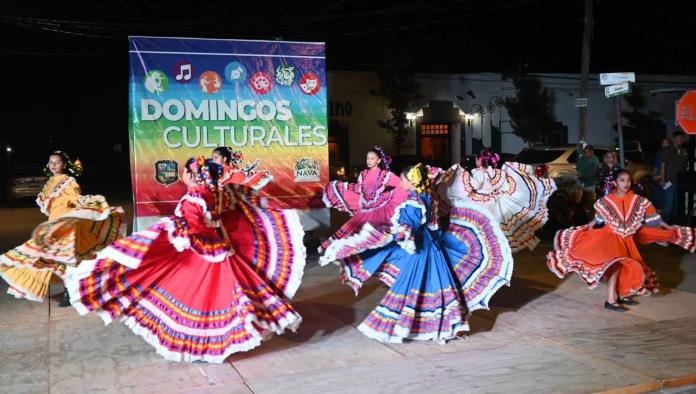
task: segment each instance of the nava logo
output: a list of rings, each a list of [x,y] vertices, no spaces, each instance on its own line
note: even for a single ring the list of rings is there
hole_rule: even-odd
[[[295,166],[295,182],[316,182],[320,181],[320,169],[319,165],[317,161],[311,158],[303,158],[296,161]]]

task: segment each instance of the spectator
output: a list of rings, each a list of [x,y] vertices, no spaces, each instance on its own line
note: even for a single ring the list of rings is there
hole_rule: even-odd
[[[662,212],[662,203],[664,199],[664,190],[659,186],[653,188],[650,198],[653,204],[660,213]],[[653,178],[656,183],[659,184],[662,178],[661,173],[662,158],[661,151],[656,152],[654,163]],[[671,145],[671,142],[669,138],[664,138],[661,143],[661,149],[663,149]]]
[[[590,213],[594,212],[593,205],[595,201],[595,187],[597,183],[598,172],[600,165],[599,160],[595,154],[592,146],[584,143],[584,141],[579,141],[577,149],[577,154],[578,158],[576,168],[578,174],[578,178],[583,187],[582,206],[586,213]]]
[[[603,157],[603,162],[600,167],[599,172],[599,176],[595,192],[595,197],[600,198],[606,196],[610,192],[614,174],[617,171],[622,168],[618,164],[618,159],[615,151],[607,151]]]
[[[662,162],[660,168],[660,184],[663,190],[662,213],[662,217],[665,222],[672,224],[676,222],[677,216],[677,197],[678,189],[677,180],[679,172],[685,168],[687,159],[686,151],[682,147],[684,139],[683,133],[679,132],[674,132],[672,144],[662,149],[660,154]]]

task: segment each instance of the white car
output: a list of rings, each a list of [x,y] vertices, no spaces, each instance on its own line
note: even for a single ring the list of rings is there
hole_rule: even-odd
[[[23,198],[30,198],[34,199],[40,193],[48,178],[42,174],[42,170],[39,168],[20,167],[14,169],[11,173],[8,182],[7,202],[10,205]]]

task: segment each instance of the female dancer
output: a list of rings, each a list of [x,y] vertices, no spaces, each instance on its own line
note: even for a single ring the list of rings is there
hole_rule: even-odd
[[[222,167],[202,158],[187,161],[182,178],[189,190],[181,199],[172,217],[167,217],[148,229],[138,232],[111,245],[99,254],[97,259],[83,262],[78,268],[69,270],[66,284],[74,306],[80,314],[96,311],[107,324],[119,317],[135,333],[143,337],[158,353],[168,360],[192,362],[198,360],[221,364],[230,354],[255,348],[271,333],[282,334],[286,328],[296,330],[302,318],[287,301],[301,281],[304,258],[301,227],[280,227],[275,230],[279,237],[266,237],[266,229],[255,224],[240,228],[229,234],[220,225],[220,215],[212,208],[223,205],[215,201],[219,195],[217,189]],[[264,210],[248,203],[241,205],[230,202],[227,208],[243,211],[253,207],[265,226],[285,225],[283,212]]]
[[[656,277],[643,260],[637,248],[637,243],[671,242],[692,252],[696,249],[695,232],[693,228],[674,226],[664,223],[648,200],[631,192],[631,175],[625,170],[620,170],[615,173],[613,182],[614,190],[595,204],[595,219],[587,225],[559,231],[556,235],[555,250],[548,254],[547,267],[561,279],[571,272],[576,272],[589,288],[595,288],[603,277],[608,279],[606,308],[615,311],[626,311],[625,305],[638,304],[630,297],[635,294],[644,295],[659,291]]]
[[[390,171],[391,159],[380,146],[376,146],[366,153],[366,169],[361,172],[356,183],[332,181],[324,188],[323,201],[327,207],[347,212],[352,216],[338,231],[322,243],[318,251],[324,255],[320,259],[320,264],[325,265],[338,260],[343,256],[354,252],[365,239],[366,233],[359,234],[366,224],[377,230],[388,225],[396,207],[405,200],[406,194],[399,188],[400,178]]]
[[[256,171],[261,162],[257,160],[240,168],[243,158],[242,152],[238,150],[233,150],[229,147],[218,147],[213,150],[212,155],[212,160],[217,164],[222,166],[223,170],[219,183],[220,185],[235,184],[244,185],[254,190],[259,190],[269,183],[273,178],[269,171]]]
[[[546,206],[549,197],[556,189],[555,183],[550,178],[542,178],[535,175],[535,170],[532,166],[513,162],[504,163],[500,169],[496,169],[500,156],[485,148],[476,159],[476,168],[468,170],[461,166],[452,169],[455,173],[447,179],[447,198],[450,202],[459,201],[467,201],[484,206],[491,212],[500,225],[507,238],[514,253],[525,248],[533,249],[540,241],[534,234],[548,221],[548,210]]]
[[[486,210],[468,202],[457,201],[452,209],[447,230],[433,230],[426,225],[430,212],[429,180],[421,164],[404,169],[401,176],[401,187],[409,196],[396,210],[392,218],[392,227],[380,237],[373,237],[371,243],[363,244],[364,251],[341,260],[341,279],[357,293],[366,280],[374,276],[391,287],[380,303],[357,328],[369,337],[384,342],[402,342],[407,339],[431,340],[443,343],[469,329],[468,315],[475,310],[488,307],[488,301],[502,285],[508,285],[512,274],[512,257],[507,240],[490,213]]]
[[[48,294],[50,280],[52,275],[63,277],[67,265],[75,265],[84,259],[95,257],[95,253],[125,234],[124,212],[120,207],[110,208],[102,195],[82,196],[79,186],[74,177],[79,176],[82,170],[81,165],[72,163],[67,155],[61,151],[55,151],[50,155],[45,171],[49,178],[36,200],[42,213],[48,216],[49,220],[39,225],[34,231],[30,240],[0,256],[0,276],[9,283],[8,293],[16,297],[41,302]],[[68,294],[66,290],[59,306],[69,306]]]

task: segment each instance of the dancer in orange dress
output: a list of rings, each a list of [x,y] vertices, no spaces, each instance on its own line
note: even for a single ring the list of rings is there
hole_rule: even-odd
[[[645,295],[659,291],[656,276],[643,260],[636,245],[669,241],[692,252],[696,248],[694,228],[668,225],[664,222],[648,200],[632,192],[630,174],[625,170],[618,170],[615,174],[613,183],[615,190],[595,203],[596,217],[588,225],[561,230],[556,234],[555,250],[548,254],[548,268],[561,279],[571,272],[576,272],[583,281],[591,288],[595,288],[603,276],[608,280],[608,293],[605,308],[616,311],[627,311],[626,305],[633,305],[638,303],[630,297],[637,294]]]

